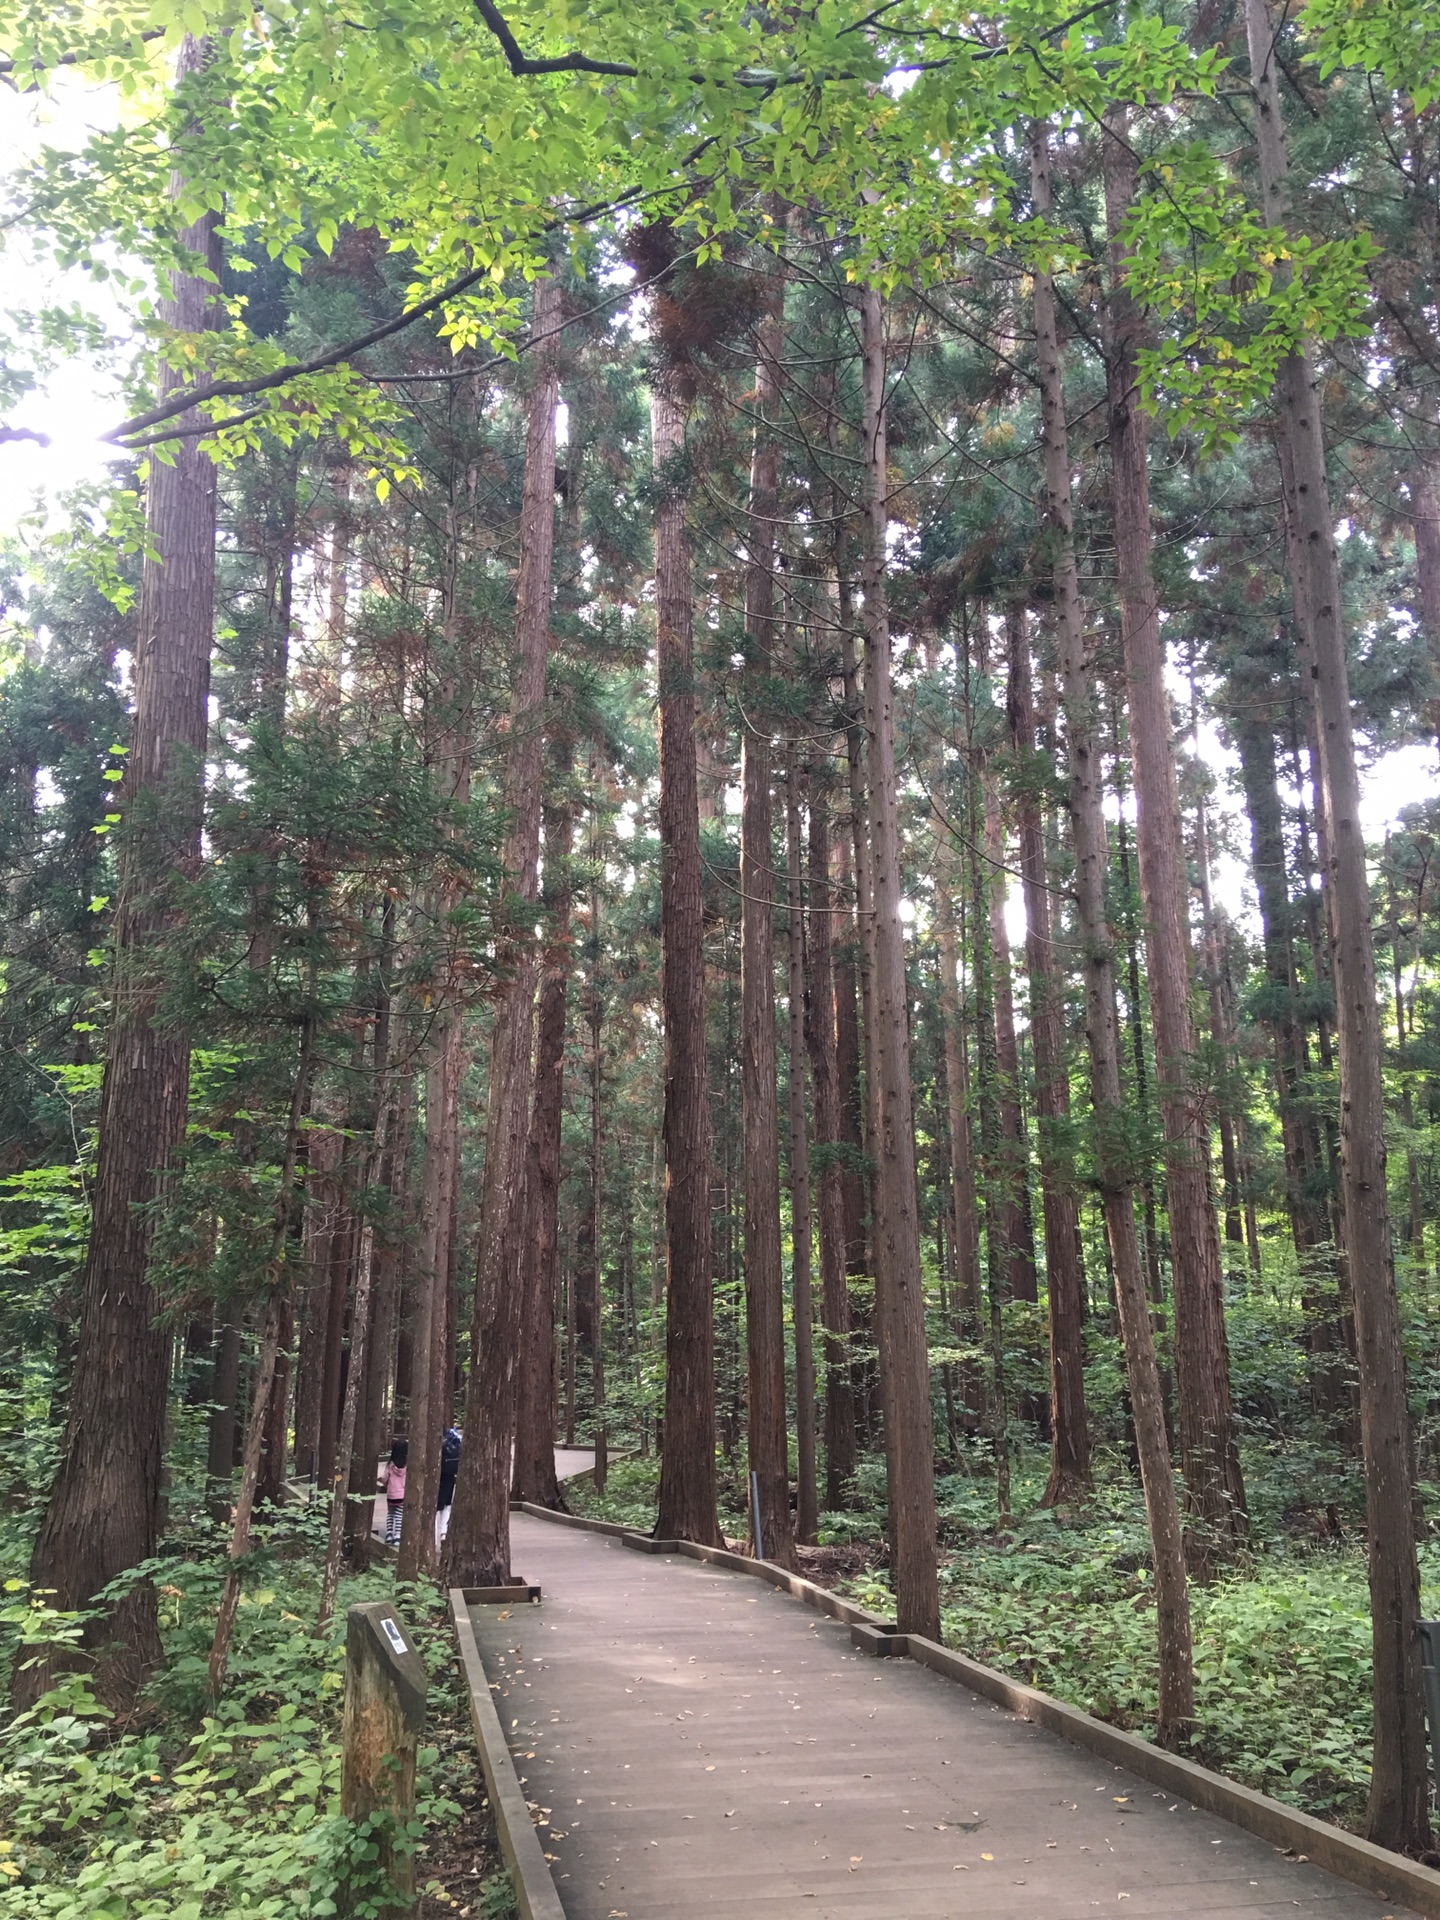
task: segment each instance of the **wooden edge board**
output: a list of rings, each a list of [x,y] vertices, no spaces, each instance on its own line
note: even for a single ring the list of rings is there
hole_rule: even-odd
[[[462,1589],[449,1590],[450,1611],[470,1701],[472,1723],[501,1850],[512,1879],[520,1920],[566,1920],[497,1712]]]
[[[1429,1920],[1440,1920],[1440,1873],[1276,1800],[1075,1708],[922,1636],[897,1634],[894,1624],[783,1568],[748,1556],[687,1541],[661,1541],[620,1525],[560,1514],[526,1503],[523,1510],[548,1521],[608,1534],[641,1551],[673,1553],[762,1579],[843,1623],[873,1630],[861,1638],[876,1650],[901,1654],[989,1699],[1037,1725],[1254,1834],[1282,1850],[1290,1850],[1371,1893],[1406,1904]]]
[[[473,1605],[478,1604],[502,1606],[512,1603],[539,1603],[542,1598],[542,1586],[513,1579],[508,1585],[497,1587],[467,1587],[459,1590],[467,1604]]]

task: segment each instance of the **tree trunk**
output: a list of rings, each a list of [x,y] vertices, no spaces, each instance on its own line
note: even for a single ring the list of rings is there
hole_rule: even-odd
[[[1091,1487],[1090,1446],[1084,1386],[1084,1311],[1078,1200],[1070,1141],[1069,1081],[1064,1046],[1064,987],[1055,958],[1040,795],[1043,770],[1037,763],[1037,737],[1028,631],[1024,607],[1014,603],[1006,610],[1009,651],[1008,708],[1015,764],[1016,810],[1026,922],[1026,949],[1045,1244],[1051,1367],[1052,1437],[1051,1469],[1041,1505],[1054,1507],[1083,1499]]]
[[[522,1245],[522,1282],[525,1292],[525,1320],[518,1384],[512,1496],[563,1510],[564,1502],[555,1469],[556,1328],[555,1305],[559,1265],[558,1216],[568,978],[571,956],[570,922],[572,895],[569,867],[573,836],[573,810],[566,801],[546,808],[544,900],[550,920],[538,1006],[534,1096],[526,1174],[526,1225]],[[560,778],[568,774],[568,751],[557,757]]]
[[[1323,1195],[1324,1176],[1318,1131],[1302,1094],[1307,1067],[1304,1031],[1297,1016],[1292,904],[1287,878],[1283,814],[1278,788],[1274,732],[1270,719],[1257,710],[1251,687],[1243,689],[1243,707],[1230,722],[1238,753],[1251,838],[1251,869],[1260,909],[1270,1031],[1274,1055],[1277,1099],[1292,1237],[1303,1277],[1308,1279],[1330,1238]]]
[[[986,766],[983,778],[985,851],[987,860],[986,897],[995,1035],[996,1096],[999,1133],[995,1173],[1004,1241],[1004,1289],[1007,1298],[1035,1302],[1038,1296],[1028,1185],[1028,1145],[1023,1117],[1009,937],[1005,918],[1006,840],[997,775],[993,763]]]
[[[354,1448],[360,1434],[359,1411],[370,1331],[374,1248],[374,1224],[367,1218],[362,1225],[358,1247],[353,1316],[351,1367],[348,1376],[340,1426],[339,1443],[346,1487],[354,1484]],[[327,1543],[315,1632],[323,1634],[332,1616],[346,1532],[351,1530],[348,1499],[338,1487],[330,1509]],[[377,1078],[375,1123],[364,1172],[364,1185],[368,1190],[383,1163],[392,1119],[388,1064],[382,1064]],[[364,1504],[367,1514],[373,1506],[373,1496]],[[431,1529],[433,1539],[433,1493]]]
[[[235,1427],[237,1416],[242,1339],[238,1307],[230,1303],[221,1308],[225,1321],[217,1330],[207,1449],[207,1506],[212,1518],[221,1524],[230,1517]]]
[[[1045,479],[1045,521],[1054,581],[1060,680],[1065,720],[1078,924],[1084,948],[1085,999],[1097,1173],[1111,1258],[1140,1469],[1155,1566],[1159,1679],[1158,1741],[1174,1746],[1186,1735],[1193,1716],[1193,1673],[1189,1600],[1179,1513],[1166,1436],[1162,1393],[1135,1219],[1121,1078],[1112,939],[1104,905],[1108,859],[1102,760],[1095,738],[1094,686],[1085,648],[1085,622],[1076,563],[1069,446],[1053,286],[1049,273],[1036,272],[1033,296],[1041,395]],[[1052,206],[1048,128],[1038,121],[1031,129],[1031,173],[1034,211],[1047,218]]]
[[[793,738],[787,745],[786,772],[789,1080],[788,1103],[792,1257],[792,1317],[794,1329],[797,1460],[796,1537],[804,1544],[815,1545],[818,1532],[818,1502],[816,1468],[815,1370],[813,1352],[812,1250],[811,1183],[805,1093],[805,1047],[806,951],[801,880],[801,826],[798,784],[798,756]]]
[[[182,911],[171,896],[175,880],[193,878],[198,866],[213,621],[216,469],[197,446],[198,415],[177,419],[172,464],[153,462],[147,487],[147,546],[155,552],[143,565],[134,666],[134,709],[121,806],[126,824],[113,934],[112,1017],[102,1091],[92,1224],[82,1282],[76,1358],[60,1460],[33,1552],[29,1578],[61,1609],[85,1608],[113,1578],[156,1551],[166,1430],[168,1333],[156,1324],[158,1305],[147,1274],[157,1206],[171,1189],[185,1137],[189,1081],[189,1038],[179,1023],[155,1020],[163,992],[163,956]],[[86,1641],[98,1650],[94,1677],[98,1695],[117,1711],[128,1709],[160,1655],[153,1590],[145,1584],[87,1628]],[[214,282],[178,271],[158,312],[164,325],[194,334],[209,325]],[[217,275],[221,259],[215,215],[208,213],[178,236]],[[186,35],[176,62],[177,84],[201,70],[209,57],[209,44]],[[49,1682],[43,1661],[16,1677],[17,1704],[28,1704]],[[162,365],[159,398],[183,385],[191,374]],[[171,179],[172,200],[185,191],[178,171]]]
[[[1432,671],[1440,671],[1440,464],[1433,455],[1418,455],[1407,481],[1415,545],[1419,605],[1416,610],[1425,633]],[[1440,733],[1440,712],[1432,700],[1429,718],[1432,732]]]
[[[789,1567],[794,1560],[789,1490],[785,1376],[784,1295],[781,1249],[777,1069],[773,935],[774,901],[770,737],[776,592],[777,445],[769,421],[778,403],[782,346],[783,279],[774,275],[760,324],[756,406],[758,415],[751,466],[745,595],[746,711],[742,732],[742,802],[740,882],[742,1114],[749,1469],[759,1492],[761,1538],[753,1543],[755,1555]]]
[[[720,1544],[716,1507],[714,1338],[710,1216],[710,1126],[707,1091],[704,919],[696,768],[692,558],[685,520],[685,403],[680,380],[672,371],[656,379],[651,406],[653,468],[660,490],[655,529],[655,559],[660,750],[661,915],[666,1231],[666,1379],[663,1447],[657,1521],[657,1536]]]
[[[1306,572],[1295,607],[1313,680],[1326,825],[1341,1098],[1341,1147],[1346,1239],[1358,1350],[1361,1433],[1366,1485],[1373,1656],[1374,1746],[1366,1834],[1377,1844],[1412,1852],[1429,1846],[1427,1759],[1418,1629],[1420,1591],[1412,1505],[1412,1437],[1388,1217],[1382,1047],[1371,924],[1371,907],[1351,716],[1341,589],[1326,468],[1318,381],[1309,346],[1282,362],[1276,385],[1277,417],[1294,483],[1293,518]],[[1272,226],[1286,221],[1287,156],[1272,49],[1275,33],[1266,0],[1247,0],[1246,13],[1265,220]]]
[[[463,1011],[453,982],[442,990],[425,1090],[425,1156],[421,1207],[422,1235],[416,1284],[412,1340],[412,1388],[407,1429],[409,1444],[406,1491],[395,1574],[402,1581],[411,1581],[436,1568],[435,1519],[444,1417],[437,1390],[442,1376],[453,1223],[459,1168],[459,1099],[466,1058]]]
[[[1139,313],[1124,286],[1128,252],[1121,236],[1135,192],[1138,162],[1125,136],[1128,115],[1118,109],[1107,118],[1103,145],[1106,207],[1112,266],[1108,408],[1121,621],[1138,820],[1137,839],[1161,1114],[1165,1133],[1181,1452],[1190,1519],[1186,1537],[1191,1570],[1206,1578],[1242,1547],[1248,1526],[1232,1406],[1218,1224],[1210,1190],[1208,1133],[1191,1015],[1186,873],[1181,838],[1158,602],[1152,570],[1146,425],[1138,400]]]
[[[825,763],[816,761],[810,768],[808,865],[810,885],[807,1027],[814,1095],[815,1138],[822,1157],[818,1179],[818,1211],[824,1363],[825,1505],[835,1511],[843,1505],[856,1462],[856,1436],[849,1346],[851,1327],[843,1190],[843,1140],[836,1024],[836,988],[832,936],[835,895],[831,877],[829,795],[824,781]]]
[[[540,345],[528,409],[516,615],[517,677],[513,688],[506,801],[510,820],[502,862],[510,889],[510,924],[500,938],[511,975],[499,992],[492,1033],[484,1190],[465,1427],[447,1555],[448,1574],[453,1584],[500,1585],[510,1578],[508,1506],[521,1304],[516,1276],[529,1122],[537,960],[533,923],[538,895],[542,781],[542,734],[552,592],[561,293],[559,281],[548,275],[535,282],[532,330]]]
[[[598,1495],[604,1495],[608,1474],[608,1449],[605,1358],[605,1301],[602,1233],[604,1206],[603,1061],[602,1044],[604,1001],[600,974],[602,951],[598,888],[592,887],[590,901],[588,1022],[590,1063],[589,1112],[590,1131],[588,1208],[593,1317],[591,1330],[593,1485]]]
[[[962,1344],[977,1348],[980,1340],[980,1214],[969,1084],[968,1042],[962,1020],[958,956],[959,945],[956,905],[948,876],[937,882],[937,911],[940,964],[940,1003],[944,1034],[952,1214],[952,1253],[955,1281],[952,1309]],[[983,1412],[983,1386],[978,1367],[970,1361],[961,1368],[965,1406],[972,1422]]]
[[[868,1053],[874,1077],[876,1319],[885,1432],[889,1523],[899,1631],[940,1638],[930,1387],[918,1216],[906,973],[889,623],[886,594],[887,486],[884,311],[880,292],[868,287],[861,292],[865,535],[863,550],[866,721],[869,803],[869,844],[874,913],[874,1038]]]
[[[292,1095],[266,1275],[268,1285],[255,1383],[246,1434],[240,1484],[232,1520],[227,1572],[209,1656],[207,1689],[211,1702],[218,1701],[224,1689],[231,1636],[239,1602],[242,1566],[249,1552],[253,1510],[259,1490],[272,1396],[278,1383],[277,1364],[287,1325],[291,1323],[285,1250],[292,1231],[296,1174],[300,1159],[302,1121],[307,1114],[315,1056],[313,1019],[305,1020]],[[313,978],[309,992],[313,1006],[315,991]]]

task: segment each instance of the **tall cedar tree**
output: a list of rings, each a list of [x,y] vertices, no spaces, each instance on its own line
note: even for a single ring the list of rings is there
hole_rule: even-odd
[[[183,922],[177,887],[198,874],[214,606],[216,468],[198,448],[199,418],[187,413],[170,463],[154,461],[146,490],[147,556],[143,567],[134,667],[134,706],[129,755],[119,798],[126,829],[113,934],[112,1009],[101,1102],[98,1161],[67,1423],[56,1476],[34,1548],[29,1576],[62,1609],[85,1608],[109,1581],[156,1552],[165,1443],[170,1341],[148,1273],[157,1202],[168,1190],[185,1137],[190,1069],[190,1036],[178,1022],[159,1019],[167,956]],[[144,1583],[87,1629],[86,1640],[99,1649],[94,1680],[100,1697],[117,1710],[130,1706],[160,1654],[153,1589]],[[171,298],[160,305],[162,324],[192,334],[208,325],[221,263],[216,216],[208,213],[178,236],[197,270],[173,272]],[[176,64],[176,89],[204,69],[209,43],[185,36]],[[38,1662],[16,1675],[17,1697],[32,1700],[46,1683],[46,1666]],[[187,376],[161,363],[160,397],[183,388]],[[178,172],[170,183],[172,200],[184,192]]]
[[[1296,615],[1313,683],[1328,839],[1327,867],[1340,1073],[1341,1141],[1347,1244],[1357,1339],[1372,1621],[1374,1748],[1366,1831],[1380,1845],[1414,1851],[1429,1845],[1428,1783],[1418,1627],[1420,1589],[1412,1504],[1412,1439],[1388,1210],[1382,1049],[1368,879],[1350,701],[1343,602],[1326,465],[1319,383],[1309,346],[1280,363],[1275,396],[1286,486],[1302,571],[1294,577]],[[1276,31],[1265,0],[1246,0],[1246,23],[1256,110],[1263,212],[1269,225],[1289,222],[1286,146],[1274,52]]]
[[[516,658],[505,796],[509,822],[503,859],[509,924],[492,1033],[482,1225],[475,1295],[465,1430],[446,1556],[451,1584],[502,1585],[510,1578],[509,1499],[517,1364],[523,1315],[519,1255],[532,1084],[537,956],[533,921],[538,897],[545,681],[549,644],[556,501],[556,449],[561,291],[558,279],[547,273],[535,282],[532,319],[538,362],[529,394],[516,610]],[[437,1457],[442,1432],[432,1412],[429,1430],[412,1435],[413,1444]]]

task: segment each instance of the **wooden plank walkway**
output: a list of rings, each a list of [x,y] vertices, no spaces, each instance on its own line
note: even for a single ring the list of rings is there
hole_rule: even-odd
[[[512,1514],[514,1567],[545,1590],[541,1606],[471,1611],[497,1710],[541,1827],[567,1920],[759,1920],[792,1915],[824,1920],[1090,1920],[1098,1913],[1153,1920],[1415,1920],[1409,1909],[1379,1901],[1009,1714],[907,1660],[875,1660],[851,1651],[847,1630],[758,1582],[676,1556],[644,1556],[613,1539]]]

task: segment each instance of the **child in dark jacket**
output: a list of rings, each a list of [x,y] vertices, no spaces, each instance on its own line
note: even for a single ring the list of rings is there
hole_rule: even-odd
[[[444,1540],[447,1534],[458,1471],[462,1437],[458,1428],[451,1426],[443,1433],[439,1481],[437,1495],[437,1542]]]

